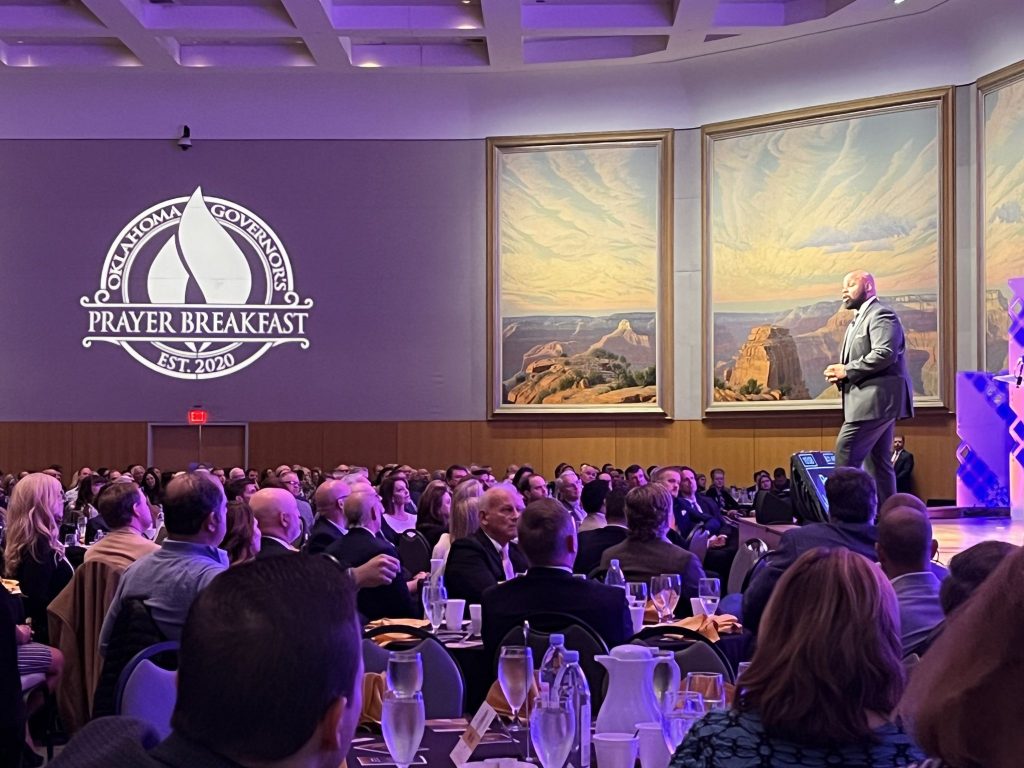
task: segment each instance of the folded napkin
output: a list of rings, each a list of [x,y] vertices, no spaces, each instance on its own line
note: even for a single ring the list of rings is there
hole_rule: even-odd
[[[0,584],[11,594],[15,596],[21,595],[19,581],[11,579],[0,579]]]
[[[711,616],[703,615],[690,617],[673,622],[671,626],[678,626],[699,632],[712,642],[718,642],[721,634],[730,634],[742,632],[742,626],[739,622],[737,617],[729,614],[715,615]]]
[[[486,697],[486,701],[495,711],[500,716],[509,719],[513,717],[513,713],[497,679],[491,686]],[[539,693],[539,672],[535,672],[533,683],[528,692],[526,704],[520,712],[520,719],[525,722],[525,717],[532,708],[534,702]]]
[[[362,709],[360,715],[359,726],[374,724],[379,725],[381,721],[383,696],[386,689],[386,679],[384,673],[372,673],[364,673],[362,684]]]
[[[371,629],[383,626],[404,626],[418,628],[430,628],[429,621],[422,619],[394,619],[384,618],[372,621],[366,625],[366,629]],[[386,646],[393,642],[400,641],[416,640],[412,636],[401,632],[383,633],[372,638],[375,643],[382,646]]]

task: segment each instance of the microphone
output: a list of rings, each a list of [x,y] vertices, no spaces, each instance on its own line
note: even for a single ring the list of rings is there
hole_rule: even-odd
[[[1024,355],[1022,355],[1018,362],[1017,366],[1016,385],[1017,388],[1021,388],[1022,380],[1024,380]]]

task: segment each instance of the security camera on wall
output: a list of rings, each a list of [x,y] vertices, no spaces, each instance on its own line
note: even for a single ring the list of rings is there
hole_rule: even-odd
[[[182,133],[177,143],[178,147],[183,151],[186,151],[192,147],[192,142],[190,136],[190,129],[188,125],[183,125]]]

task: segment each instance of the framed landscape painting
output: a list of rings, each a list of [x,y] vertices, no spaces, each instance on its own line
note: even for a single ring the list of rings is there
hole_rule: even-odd
[[[996,372],[1007,369],[1009,311],[1008,306],[1011,296],[1008,286],[1008,279],[1024,275],[1024,130],[1024,62],[1020,62],[978,80],[980,157],[978,186],[981,198],[979,209],[979,253],[981,257],[979,285],[981,289],[980,346],[984,355],[983,365],[987,371]]]
[[[490,414],[650,414],[664,417],[669,412],[670,382],[672,131],[591,135],[496,138],[488,139],[489,357]]]
[[[906,335],[906,358],[918,407],[949,408],[954,371],[952,191],[952,88],[942,88],[705,126],[703,130],[704,240],[704,400],[707,415],[737,412],[780,412],[839,409],[839,390],[824,379],[825,366],[839,361],[845,331],[854,314],[840,306],[843,276],[859,268],[874,274],[880,300],[893,307],[901,319]]]

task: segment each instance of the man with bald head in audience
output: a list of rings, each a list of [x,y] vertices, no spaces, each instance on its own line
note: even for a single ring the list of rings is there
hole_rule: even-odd
[[[309,554],[317,554],[325,551],[335,541],[343,536],[346,532],[344,513],[344,503],[353,490],[344,480],[327,479],[317,489],[314,496],[314,503],[317,515],[304,550]]]
[[[302,530],[302,523],[294,496],[283,488],[263,488],[253,495],[248,503],[259,526],[262,537],[262,542],[257,558],[263,558],[299,552],[293,543],[300,537]]]
[[[470,604],[479,603],[485,590],[526,570],[527,562],[515,542],[521,500],[516,500],[514,491],[503,485],[489,489],[479,499],[479,529],[473,534],[452,543],[445,569],[445,580],[449,598],[465,599]]]
[[[942,622],[944,617],[939,598],[941,582],[928,566],[937,549],[937,543],[932,537],[932,528],[927,515],[908,507],[897,507],[890,510],[879,520],[877,549],[879,564],[891,583],[896,594],[900,612],[901,642],[904,655],[912,653],[916,647],[927,639],[932,630]]]
[[[345,499],[343,505],[347,534],[333,542],[325,551],[344,565],[357,569],[382,555],[397,560],[398,552],[392,544],[379,535],[384,511],[380,499],[374,491],[356,490]],[[360,613],[368,620],[383,618],[410,618],[416,616],[415,603],[410,594],[410,587],[402,578],[398,577],[385,584],[361,588],[357,599]]]
[[[573,578],[572,569],[578,548],[575,522],[566,509],[554,499],[542,499],[528,504],[517,524],[519,546],[529,562],[529,569],[523,577],[504,582],[485,590],[482,597],[483,639],[488,658],[492,658],[504,635],[532,614],[543,612],[566,613],[593,628],[609,647],[620,645],[632,635],[632,626],[624,590],[596,582]]]

